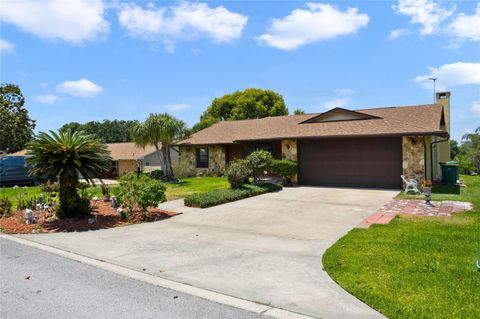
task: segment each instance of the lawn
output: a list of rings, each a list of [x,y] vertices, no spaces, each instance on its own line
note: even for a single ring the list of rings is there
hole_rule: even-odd
[[[229,188],[229,184],[226,177],[191,177],[182,179],[183,183],[175,184],[167,184],[167,193],[166,191],[167,200],[171,200],[185,197],[188,195],[195,193],[202,193],[207,192],[213,190],[224,189]]]
[[[390,318],[480,318],[480,274],[476,268],[476,261],[479,256],[480,234],[480,177],[462,176],[462,180],[466,183],[467,187],[462,188],[459,195],[440,194],[446,189],[439,188],[433,196],[433,200],[455,200],[472,202],[476,208],[474,212],[456,214],[450,218],[416,217],[401,216],[396,218],[388,225],[373,225],[368,229],[354,229],[328,249],[323,257],[324,268],[334,280],[349,292]],[[416,197],[410,195],[400,197]]]
[[[181,198],[194,193],[201,193],[213,190],[224,189],[229,188],[229,183],[225,177],[192,177],[183,179],[182,183],[174,184],[166,184],[167,190],[166,192],[167,200],[171,200]],[[19,196],[27,197],[35,196],[39,196],[41,192],[40,186],[33,186],[26,189],[22,187],[15,189],[11,187],[7,188],[2,188],[0,191],[0,196],[4,194],[10,198],[15,209]],[[92,196],[102,196],[101,187],[97,186],[95,187],[88,187],[88,193]],[[112,195],[115,193],[115,186],[111,186]]]

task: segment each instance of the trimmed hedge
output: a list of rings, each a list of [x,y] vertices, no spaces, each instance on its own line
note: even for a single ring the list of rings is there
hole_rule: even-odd
[[[194,207],[205,208],[222,204],[270,192],[278,191],[282,189],[281,185],[269,183],[260,183],[262,184],[246,185],[244,187],[235,189],[228,189],[214,190],[209,192],[193,194],[185,197],[184,202],[185,206]]]

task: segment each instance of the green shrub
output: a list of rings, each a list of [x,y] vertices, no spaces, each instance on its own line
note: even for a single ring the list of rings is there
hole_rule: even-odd
[[[273,158],[271,153],[267,151],[259,149],[253,152],[245,158],[247,165],[251,171],[255,181],[257,177],[263,174],[264,172],[269,170],[273,161]]]
[[[284,160],[274,160],[271,166],[271,169],[274,174],[280,177],[287,178],[289,178],[297,174],[298,169],[298,165],[296,161]]]
[[[12,203],[8,197],[7,196],[4,196],[0,197],[0,217],[9,217],[12,207]]]
[[[161,170],[154,170],[150,172],[149,176],[151,179],[160,180],[164,175],[163,171]]]
[[[186,206],[204,208],[218,205],[242,199],[262,194],[281,190],[282,186],[277,184],[265,183],[250,185],[245,185],[243,188],[214,190],[209,192],[193,194],[188,196],[184,199],[184,203]]]
[[[179,160],[178,162],[172,165],[172,169],[175,177],[180,179],[188,177],[191,175],[190,172],[189,166],[186,160]]]
[[[166,198],[165,194],[166,188],[160,181],[143,176],[137,177],[135,173],[121,176],[119,184],[116,192],[118,201],[120,205],[128,210],[129,217],[136,208],[140,209],[143,218],[146,218],[147,207],[156,207],[160,202],[164,202]]]
[[[251,175],[251,170],[247,164],[246,160],[235,160],[230,163],[226,171],[226,174],[231,187],[233,189],[237,188],[241,188],[244,184],[245,179]]]

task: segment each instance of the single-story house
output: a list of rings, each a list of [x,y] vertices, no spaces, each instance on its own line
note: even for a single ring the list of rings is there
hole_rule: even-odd
[[[131,172],[135,172],[137,168],[137,163],[140,163],[142,171],[149,172],[158,169],[162,169],[160,159],[159,159],[154,146],[147,146],[144,148],[136,146],[134,143],[128,142],[124,143],[111,143],[107,144],[108,149],[110,152],[113,159],[112,166],[112,171],[113,175],[120,176]],[[178,152],[171,148],[170,153],[171,159],[173,164],[178,162]]]
[[[389,107],[354,110],[335,108],[323,113],[270,117],[250,120],[222,121],[194,134],[188,139],[178,142],[180,161],[185,161],[192,175],[205,174],[223,174],[230,161],[244,157],[259,148],[269,150],[275,158],[298,161],[298,184],[303,185],[380,188],[401,188],[402,184],[401,175],[418,180],[440,180],[441,172],[438,162],[450,160],[450,92],[437,92],[435,104],[395,107]]]
[[[108,143],[107,146],[113,160],[111,173],[112,177],[117,176],[121,176],[127,173],[135,172],[137,168],[137,163],[140,163],[142,171],[148,172],[157,169],[162,169],[160,161],[158,157],[154,146],[146,146],[145,149],[137,146],[131,142],[127,142],[123,143]],[[178,163],[178,151],[172,148],[170,152],[172,164]],[[26,150],[23,150],[10,155],[23,156],[26,154]]]

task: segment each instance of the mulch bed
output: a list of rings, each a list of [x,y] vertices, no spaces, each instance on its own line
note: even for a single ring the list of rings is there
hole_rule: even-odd
[[[61,220],[51,219],[54,215],[53,210],[34,210],[33,214],[36,220],[36,224],[25,224],[24,211],[17,211],[10,213],[11,217],[6,218],[4,217],[0,218],[0,231],[6,233],[15,233],[19,234],[59,232],[85,231],[102,229],[122,226],[145,222],[151,222],[161,220],[172,217],[179,213],[166,211],[156,208],[149,208],[145,219],[143,220],[139,211],[135,211],[132,215],[129,221],[121,220],[118,212],[112,208],[110,202],[96,201],[91,200],[93,210],[91,215],[80,219],[63,219]],[[95,219],[95,223],[91,224],[87,221],[91,218]]]

